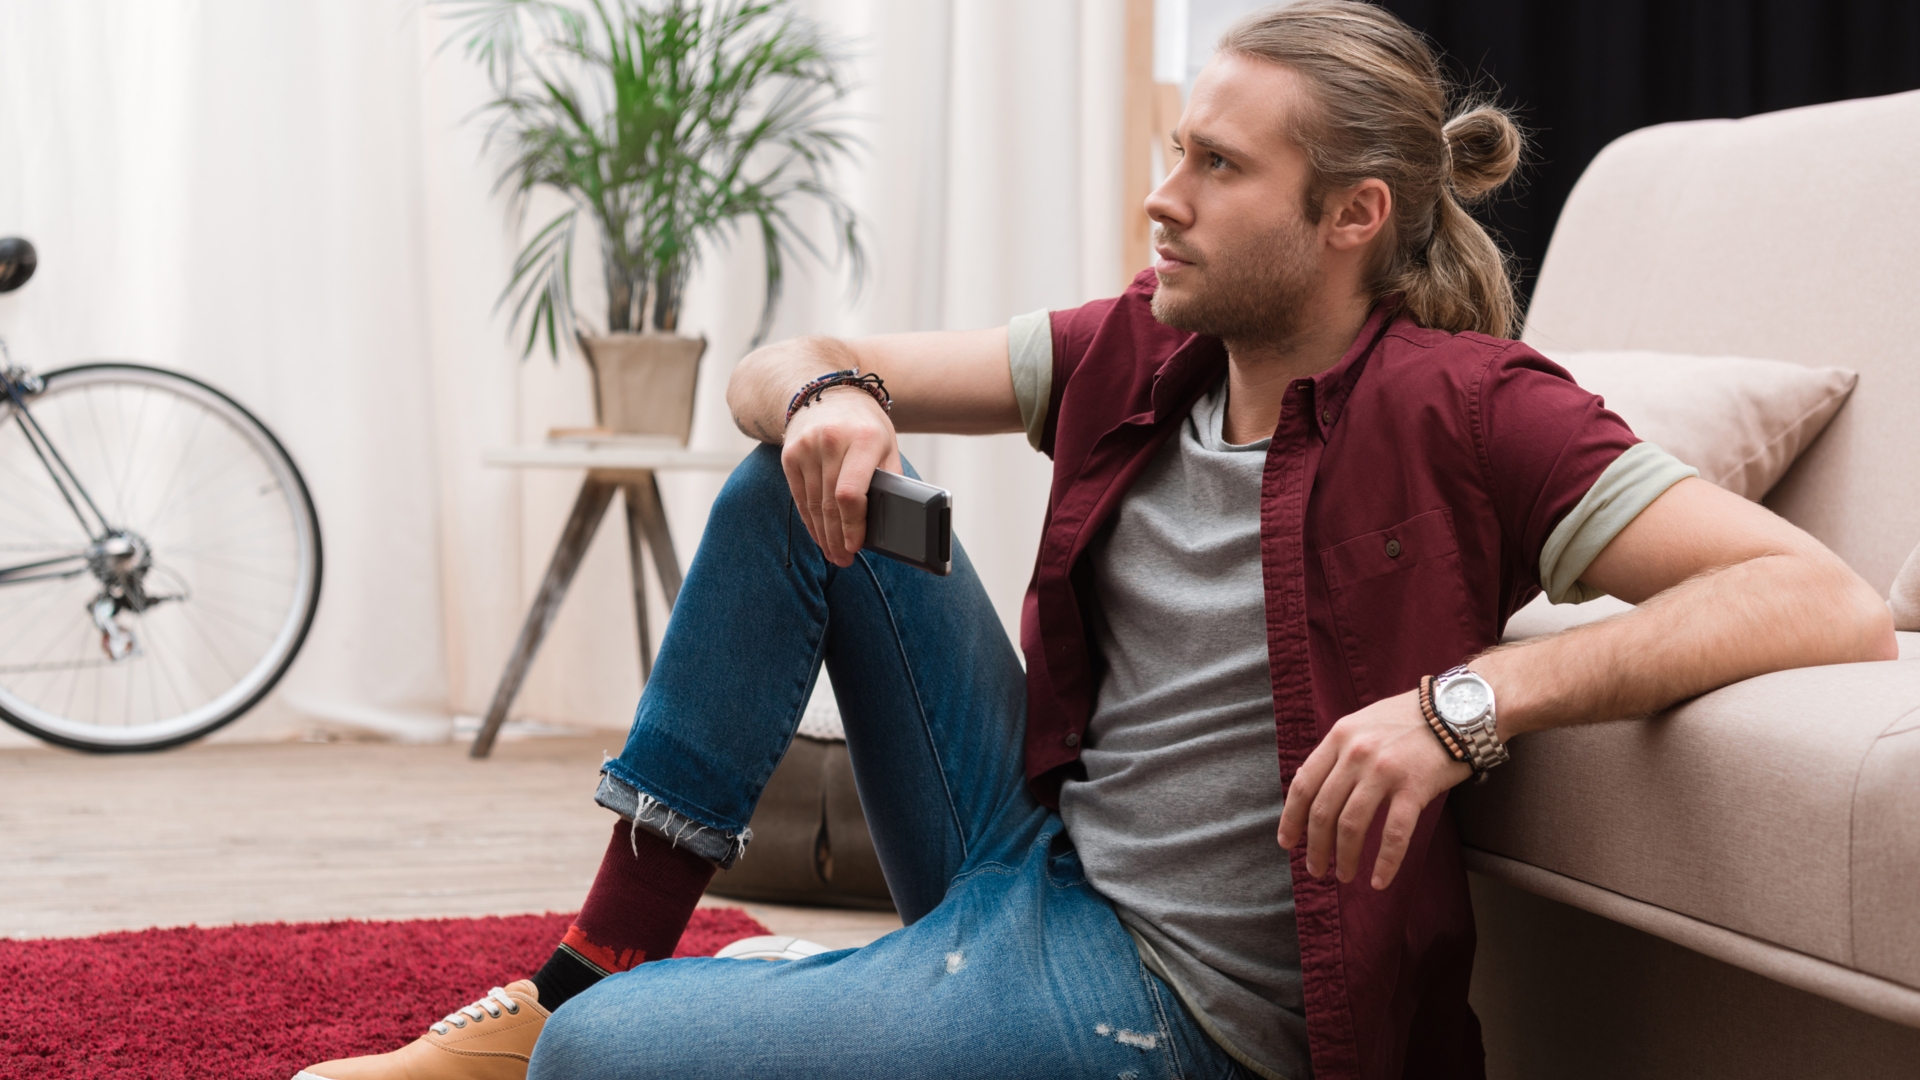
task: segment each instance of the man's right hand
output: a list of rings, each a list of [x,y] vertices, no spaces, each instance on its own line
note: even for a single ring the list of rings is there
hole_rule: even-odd
[[[781,461],[798,510],[810,534],[828,560],[841,567],[850,566],[865,540],[868,490],[875,469],[901,472],[896,432],[887,412],[867,393],[854,387],[836,387],[821,394],[813,403],[798,410],[786,429]]]
[[[782,461],[797,507],[810,534],[832,563],[848,567],[865,541],[866,494],[874,470],[902,471],[895,431],[979,434],[1023,431],[1021,412],[1011,381],[1006,327],[983,330],[900,334],[850,340],[819,337],[791,339],[758,349],[735,366],[726,397],[739,430],[763,442],[783,445]],[[787,421],[784,412],[795,391],[822,374],[852,368],[882,377],[893,402],[891,415],[868,393],[853,387],[830,388]]]

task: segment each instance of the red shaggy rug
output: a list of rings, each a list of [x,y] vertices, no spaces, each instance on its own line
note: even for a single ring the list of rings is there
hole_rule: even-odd
[[[188,928],[116,933],[81,939],[0,941],[0,981],[16,1004],[0,1038],[0,1078],[46,1080],[284,1080],[305,1065],[332,1058],[393,1049],[423,1034],[426,1025],[513,979],[528,977],[545,961],[569,925],[569,914],[499,918],[257,925],[210,929]],[[737,909],[701,909],[696,912],[675,956],[709,956],[732,940],[769,931]]]

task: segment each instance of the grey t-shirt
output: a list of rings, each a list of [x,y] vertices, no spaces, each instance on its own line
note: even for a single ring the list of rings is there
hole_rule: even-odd
[[[1282,802],[1265,626],[1258,509],[1267,440],[1236,447],[1222,439],[1225,380],[1202,399],[1134,484],[1093,554],[1096,641],[1106,665],[1081,755],[1087,779],[1064,784],[1059,809],[1091,883],[1112,902],[1147,964],[1173,987],[1217,1043],[1262,1076],[1294,1078],[1309,1075],[1300,963],[1287,854],[1275,839]]]

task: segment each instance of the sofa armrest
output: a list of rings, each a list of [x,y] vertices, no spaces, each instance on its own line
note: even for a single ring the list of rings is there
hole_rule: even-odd
[[[1920,990],[1920,660],[1901,660],[1777,672],[1714,691],[1654,718],[1542,732],[1514,742],[1514,764],[1493,774],[1486,786],[1457,793],[1458,820],[1469,848],[1903,986]]]

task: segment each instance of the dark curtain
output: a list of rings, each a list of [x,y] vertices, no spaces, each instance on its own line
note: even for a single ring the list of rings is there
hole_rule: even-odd
[[[1669,121],[1743,116],[1811,104],[1920,88],[1920,0],[1378,0],[1439,44],[1456,79],[1496,95],[1532,132],[1532,160],[1513,187],[1479,215],[1498,232],[1517,259],[1522,293],[1528,293],[1564,200],[1586,165],[1609,141],[1637,128]]]

